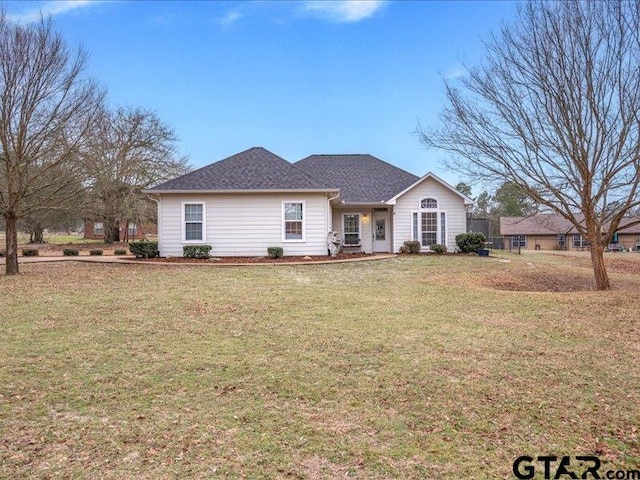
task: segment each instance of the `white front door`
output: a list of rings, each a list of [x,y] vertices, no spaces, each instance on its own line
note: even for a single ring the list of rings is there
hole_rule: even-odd
[[[389,253],[389,215],[387,211],[379,211],[373,213],[373,252],[382,252]]]

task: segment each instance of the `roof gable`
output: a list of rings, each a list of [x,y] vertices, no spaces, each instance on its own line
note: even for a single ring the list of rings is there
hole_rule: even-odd
[[[394,205],[397,199],[401,196],[408,192],[428,179],[432,179],[440,184],[463,199],[465,205],[473,205],[473,201],[449,184],[434,174],[429,172],[422,177],[418,179],[406,188],[399,192],[390,199],[388,203]]]
[[[339,188],[342,200],[347,203],[383,203],[418,180],[418,177],[371,155],[365,154],[352,154],[348,155],[311,155],[293,164],[315,177],[322,178],[326,183]]]
[[[261,147],[255,147],[193,171],[150,189],[149,192],[172,191],[217,191],[250,190],[336,190],[327,185],[326,181],[314,177],[304,170],[267,150]]]

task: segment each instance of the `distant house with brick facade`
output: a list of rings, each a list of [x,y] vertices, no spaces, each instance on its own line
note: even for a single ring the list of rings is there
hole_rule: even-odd
[[[588,242],[576,229],[574,225],[563,217],[557,214],[540,214],[527,217],[500,217],[500,234],[504,236],[505,248],[537,250],[583,250],[588,247]],[[624,226],[638,220],[637,217],[624,219],[621,223],[621,228],[610,241],[609,250],[627,250],[640,251],[640,224],[629,227]]]
[[[142,224],[122,222],[120,226],[120,237],[121,241],[132,241],[144,239],[148,239],[157,235],[157,223],[148,223]],[[104,238],[104,225],[102,221],[84,220],[84,238],[88,239],[103,240]]]

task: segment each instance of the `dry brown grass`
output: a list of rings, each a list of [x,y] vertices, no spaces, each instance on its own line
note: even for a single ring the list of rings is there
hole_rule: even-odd
[[[534,254],[488,258],[454,257],[407,257],[377,262],[315,266],[265,266],[234,268],[63,263],[23,265],[20,277],[0,277],[0,342],[0,478],[427,478],[431,479],[512,478],[511,463],[518,456],[596,454],[612,469],[636,469],[640,458],[640,332],[637,303],[640,282],[632,254],[609,257],[615,291],[603,293],[585,289],[592,279],[583,258]]]

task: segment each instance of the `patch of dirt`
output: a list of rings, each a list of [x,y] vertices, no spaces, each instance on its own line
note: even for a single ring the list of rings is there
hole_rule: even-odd
[[[593,275],[573,274],[568,274],[562,271],[550,270],[532,270],[528,270],[511,271],[507,274],[503,274],[493,275],[488,281],[488,286],[492,287],[499,290],[514,291],[541,292],[567,292],[590,291],[594,289],[594,284]]]
[[[151,259],[136,259],[141,261],[150,262],[186,263],[229,264],[252,263],[283,263],[306,262],[314,262],[329,261],[344,260],[368,257],[372,257],[374,255],[362,253],[339,253],[336,257],[326,256],[287,256],[280,258],[274,259],[267,257],[256,256],[252,257],[247,256],[241,257],[212,257],[208,259],[191,259],[180,257],[153,258]]]

